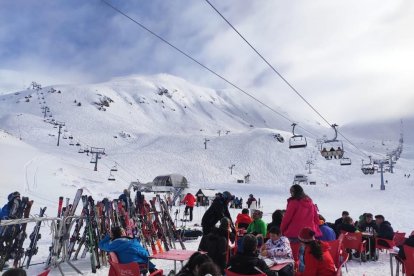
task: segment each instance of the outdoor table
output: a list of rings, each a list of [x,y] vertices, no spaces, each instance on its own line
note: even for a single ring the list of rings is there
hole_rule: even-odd
[[[293,262],[286,262],[284,263],[276,264],[270,267],[270,270],[274,271],[278,271],[277,272],[284,268],[285,267],[290,264],[293,264]]]
[[[183,262],[189,259],[191,255],[198,251],[189,250],[171,249],[171,250],[158,253],[151,256],[150,257],[151,259],[155,259],[170,260],[174,261],[174,269],[175,273],[177,273],[176,268],[176,262],[179,261],[181,262],[181,269],[183,266]],[[206,252],[201,252],[204,253]]]
[[[368,240],[368,244],[369,256],[367,259],[367,260],[371,261],[371,257],[370,259],[371,253],[371,241],[374,237],[374,234],[370,232],[362,232],[362,237],[366,238]]]

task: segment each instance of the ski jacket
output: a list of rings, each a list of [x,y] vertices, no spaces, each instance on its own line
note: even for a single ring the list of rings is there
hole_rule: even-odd
[[[266,243],[265,242],[264,247],[267,252],[267,257],[273,259],[273,258],[280,259],[291,259],[293,263],[292,252],[292,248],[291,250],[289,239],[284,236],[280,236],[279,240],[274,241],[270,239],[268,239]]]
[[[186,206],[190,207],[194,207],[196,200],[195,196],[193,194],[189,193],[188,192],[181,202],[186,204]]]
[[[219,196],[213,200],[212,204],[207,210],[204,214],[201,221],[201,225],[203,228],[203,232],[204,230],[205,229],[212,229],[221,218],[226,217],[230,219],[231,222],[231,218],[226,201],[223,198]]]
[[[247,228],[252,221],[253,221],[251,217],[247,214],[238,213],[235,224],[238,225],[239,228]]]
[[[228,248],[228,237],[227,239],[229,233],[225,230],[215,227],[212,232],[207,235],[203,236],[200,242],[199,246],[198,251],[205,251],[210,258],[219,266],[223,273],[226,266],[226,259]]]
[[[319,242],[321,243],[323,255],[321,260],[316,259],[310,252],[310,247],[308,246],[305,247],[304,259],[305,267],[303,274],[300,275],[305,276],[335,276],[337,272],[336,273],[336,268],[333,260],[331,255],[329,251],[329,245],[324,242]]]
[[[387,221],[383,221],[379,226],[378,228],[377,237],[380,238],[391,240],[392,240],[394,236],[394,232],[392,227],[391,224]]]
[[[322,234],[321,238],[320,236],[319,239],[319,240],[326,241],[332,241],[336,239],[336,235],[334,230],[325,223],[321,225],[320,224],[319,228]]]
[[[247,201],[246,202],[249,208],[250,206],[251,205],[253,201],[255,201],[257,200],[253,197],[249,197]]]
[[[283,217],[281,225],[281,230],[283,235],[289,238],[298,238],[299,233],[301,229],[305,227],[310,227],[315,233],[316,238],[322,235],[319,229],[319,219],[316,207],[312,201],[308,196],[299,200],[290,198],[286,201],[288,201],[285,215]]]
[[[259,274],[261,273],[254,268],[256,267],[265,273],[269,276],[273,276],[277,274],[269,269],[264,260],[258,258],[256,254],[250,253],[238,253],[230,259],[228,266],[229,270],[236,273],[240,273],[246,275]]]
[[[133,262],[140,263],[148,263],[148,258],[149,254],[142,246],[137,239],[133,239],[125,237],[118,238],[111,241],[109,235],[106,235],[99,243],[99,249],[109,252],[115,252],[121,264],[125,264]]]
[[[9,202],[5,204],[1,210],[0,218],[1,220],[6,219],[13,219],[17,218],[17,213],[22,200],[15,198],[13,200],[12,198]]]
[[[266,227],[266,223],[261,219],[256,219],[258,220],[253,220],[250,224],[247,229],[247,233],[251,233],[262,234],[264,238],[265,236],[266,238],[267,229]]]

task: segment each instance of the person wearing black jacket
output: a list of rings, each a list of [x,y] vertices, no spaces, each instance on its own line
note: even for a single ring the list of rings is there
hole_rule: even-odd
[[[243,239],[243,253],[238,253],[230,259],[227,269],[233,272],[248,275],[260,274],[262,272],[269,276],[275,276],[278,274],[275,272],[270,270],[270,269],[267,265],[264,260],[258,258],[257,249],[257,240],[255,236],[250,234],[246,234]],[[260,271],[256,270],[257,267]]]
[[[377,238],[380,238],[388,240],[393,240],[394,235],[394,231],[391,225],[388,221],[385,221],[385,219],[383,215],[376,215],[375,218],[376,223],[378,227],[377,236]],[[385,247],[389,247],[389,245],[386,241],[382,240],[378,240],[378,245],[384,246]]]
[[[377,233],[377,237],[380,238],[391,240],[393,239],[394,235],[394,231],[389,222],[385,220],[383,215],[376,215],[375,218],[376,223],[378,227]]]
[[[199,246],[198,251],[202,251],[207,252],[207,254],[220,268],[223,274],[226,267],[227,258],[228,250],[228,240],[230,228],[229,220],[225,217],[220,220],[220,228],[214,227],[208,235],[204,235],[201,240]]]
[[[342,223],[343,223],[343,219],[348,216],[349,216],[349,212],[347,211],[343,211],[341,217],[335,220],[334,225],[334,230],[336,234],[337,238],[340,234],[340,230],[339,228]]]
[[[228,204],[235,198],[230,192],[226,191],[221,194],[217,194],[215,199],[214,199],[212,204],[207,210],[204,214],[201,221],[202,231],[203,229],[203,235],[208,235],[214,228],[217,222],[221,220],[223,217],[227,217],[230,221],[232,226],[233,225],[230,214],[228,208]]]

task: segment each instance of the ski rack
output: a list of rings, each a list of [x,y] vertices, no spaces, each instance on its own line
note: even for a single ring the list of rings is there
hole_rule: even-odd
[[[53,234],[53,238],[60,238],[62,233],[67,230],[66,227],[66,223],[68,219],[72,219],[68,227],[69,231],[77,220],[86,218],[79,216],[69,216],[64,218],[52,217],[40,217],[26,218],[7,220],[3,220],[0,222],[0,226],[8,226],[12,225],[37,222],[52,221],[51,228]],[[64,237],[61,256],[60,259],[57,255],[58,246],[56,244],[52,249],[52,257],[49,264],[45,268],[45,270],[49,269],[58,268],[62,276],[64,276],[64,274],[61,267],[61,263],[66,262],[74,270],[79,274],[84,275],[81,271],[73,265],[71,261],[66,258],[67,254],[67,242],[69,241],[69,237]]]

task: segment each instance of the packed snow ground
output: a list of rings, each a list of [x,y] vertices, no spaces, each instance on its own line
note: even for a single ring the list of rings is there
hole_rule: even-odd
[[[361,158],[368,158],[345,142],[346,155],[354,161],[351,166],[340,166],[337,160],[328,161],[321,157],[316,146],[315,137],[308,138],[308,148],[291,150],[286,146],[290,135],[287,123],[231,91],[222,92],[195,86],[181,79],[166,75],[120,78],[107,83],[90,85],[53,87],[62,93],[50,93],[50,86],[39,91],[28,90],[13,94],[0,96],[0,130],[0,166],[2,173],[0,180],[0,196],[5,201],[9,192],[17,190],[35,201],[32,211],[33,215],[38,214],[39,207],[48,206],[46,213],[50,218],[56,215],[58,196],[73,198],[78,187],[98,200],[104,197],[115,198],[133,181],[150,182],[155,176],[171,173],[185,174],[190,183],[189,191],[194,192],[200,188],[214,188],[218,191],[227,190],[246,199],[251,192],[262,201],[265,221],[270,222],[270,215],[276,209],[285,209],[289,188],[296,173],[307,173],[305,162],[310,159],[314,164],[309,177],[317,182],[317,186],[306,186],[305,190],[318,205],[320,212],[330,221],[338,218],[343,210],[348,210],[354,219],[364,212],[381,213],[391,222],[394,230],[409,232],[414,229],[412,221],[414,190],[414,142],[406,139],[402,156],[396,164],[394,174],[384,174],[388,184],[384,192],[379,189],[380,175],[362,175],[360,168]],[[361,136],[358,131],[348,133],[359,147],[375,156],[384,156],[386,150],[397,147],[399,134],[374,129],[369,136]],[[79,147],[68,145],[68,139],[61,139],[61,145],[57,147],[57,129],[44,120],[41,106],[48,105],[50,112],[46,116],[65,123],[65,136],[74,135],[74,141],[86,146],[104,147],[107,153],[98,163],[98,172],[93,171],[90,156],[78,153]],[[364,263],[349,262],[349,275],[389,275],[389,265],[387,256],[382,254],[380,261]],[[45,261],[51,242],[49,228],[46,223],[42,228],[43,237],[39,242],[39,252],[33,259],[33,263]],[[332,130],[323,128],[316,122],[309,121],[302,126],[321,137],[325,135],[332,136]],[[108,181],[109,169],[118,162],[118,172],[114,173],[116,181]],[[86,274],[90,271],[87,259],[75,262]],[[155,261],[158,266],[168,272],[172,267],[172,263]],[[204,208],[195,208],[195,222],[200,222]],[[112,100],[103,112],[97,104],[108,98]],[[252,181],[248,184],[236,184],[249,172]],[[279,143],[271,135],[277,132],[283,135],[286,143]],[[29,275],[33,275],[42,270],[42,264],[30,268]],[[189,249],[197,249],[198,241],[186,242]],[[101,269],[97,275],[107,275],[107,270]],[[159,88],[165,88],[169,91],[160,95]],[[205,138],[209,139],[206,151],[203,143]],[[65,267],[65,274],[72,275],[70,268]],[[232,176],[228,167],[235,163]],[[384,143],[381,139],[385,134],[389,140]],[[29,225],[28,231],[32,231],[33,225]],[[409,179],[403,174],[412,174]],[[57,270],[51,275],[59,275]]]

